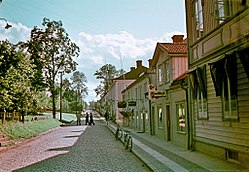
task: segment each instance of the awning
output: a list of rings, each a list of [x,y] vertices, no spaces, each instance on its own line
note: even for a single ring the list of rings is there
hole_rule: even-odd
[[[195,69],[197,70],[193,70],[189,72],[190,76],[191,87],[193,92],[194,99],[196,99],[198,95],[197,94],[197,89],[199,89],[201,93],[202,91],[203,97],[203,98],[207,99],[207,90],[206,73],[206,65],[204,65],[202,66]]]
[[[248,78],[249,80],[249,48],[247,48],[241,51],[237,52],[237,54],[239,57],[245,71]]]
[[[231,53],[233,54],[226,55],[225,58],[222,59],[216,62],[210,64],[210,67],[211,75],[214,85],[216,93],[216,96],[221,96],[222,92],[222,82],[227,83],[227,79],[229,79],[230,83],[230,86],[231,96],[237,96],[237,65],[236,60],[237,58],[236,53]],[[224,84],[225,94],[226,99],[228,97],[227,92],[227,84]]]

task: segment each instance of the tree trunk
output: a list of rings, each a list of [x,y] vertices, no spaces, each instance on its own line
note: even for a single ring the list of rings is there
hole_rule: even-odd
[[[3,115],[2,118],[2,124],[5,125],[6,112],[5,108],[4,111],[2,115]]]
[[[24,123],[24,117],[25,111],[23,109],[21,112],[22,119],[22,123]]]

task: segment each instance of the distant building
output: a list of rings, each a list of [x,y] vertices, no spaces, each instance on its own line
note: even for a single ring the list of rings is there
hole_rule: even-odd
[[[121,124],[123,121],[123,117],[120,112],[121,110],[117,105],[120,100],[121,102],[122,98],[121,91],[127,87],[137,79],[141,73],[146,72],[147,68],[148,67],[143,66],[141,60],[137,60],[136,63],[136,67],[131,67],[129,72],[128,72],[124,74],[119,77],[112,80],[112,83],[106,95],[102,99],[108,107],[109,114],[111,118],[115,118],[115,120],[116,122]]]
[[[151,78],[154,78],[155,73],[151,72],[148,70],[144,72],[140,74],[140,75],[135,81],[122,91],[122,95],[123,99],[122,100],[126,102],[127,106],[121,110],[125,115],[126,113],[126,118],[124,118],[124,125],[128,126],[138,131],[143,132],[150,133],[151,126],[150,123],[151,119],[150,118],[151,111],[150,106],[150,101],[148,98],[148,86],[153,82]],[[149,65],[151,64],[151,60],[149,60]]]

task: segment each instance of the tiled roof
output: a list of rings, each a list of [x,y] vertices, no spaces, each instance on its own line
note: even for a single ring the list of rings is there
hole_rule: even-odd
[[[187,53],[187,44],[185,40],[183,42],[171,43],[158,43],[168,50],[169,53]]]

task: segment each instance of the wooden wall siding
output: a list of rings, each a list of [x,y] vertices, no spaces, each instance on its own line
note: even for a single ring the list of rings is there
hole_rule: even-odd
[[[248,123],[249,125],[249,81],[246,75],[243,67],[239,59],[239,57],[237,61],[238,63],[238,98],[238,107],[240,123]],[[249,129],[248,127],[248,131],[249,133]],[[249,135],[248,136],[249,138]]]
[[[203,15],[204,25],[204,33],[205,35],[214,30],[218,25],[218,21],[215,15],[215,0],[206,0],[208,1],[204,1],[203,11],[204,17]],[[231,5],[231,11],[232,15],[234,15],[243,9],[242,5],[241,4],[241,0],[232,0],[230,1]]]
[[[178,58],[174,57],[173,59],[172,57],[172,76],[173,80],[180,76],[181,75],[188,70],[188,59],[184,57],[180,57]]]
[[[230,143],[236,145],[248,147],[249,143],[249,81],[247,78],[241,63],[240,63],[239,58],[237,59],[238,73],[238,105],[239,121],[223,121],[222,114],[222,109],[221,98],[216,96],[210,72],[209,65],[207,68],[207,79],[208,101],[208,120],[200,120],[195,117],[196,139],[200,138],[204,138],[214,140],[225,143]]]
[[[204,22],[204,33],[206,34],[213,30],[216,26],[217,28],[217,23],[218,23],[215,16],[215,8],[214,10],[215,5],[213,4],[215,4],[215,0],[207,0],[209,1],[204,1],[203,14],[204,14],[203,18]]]
[[[243,7],[242,8],[241,1],[243,0],[233,0],[229,2],[233,3],[231,4],[232,8],[232,14],[236,14],[237,12],[241,11]]]

